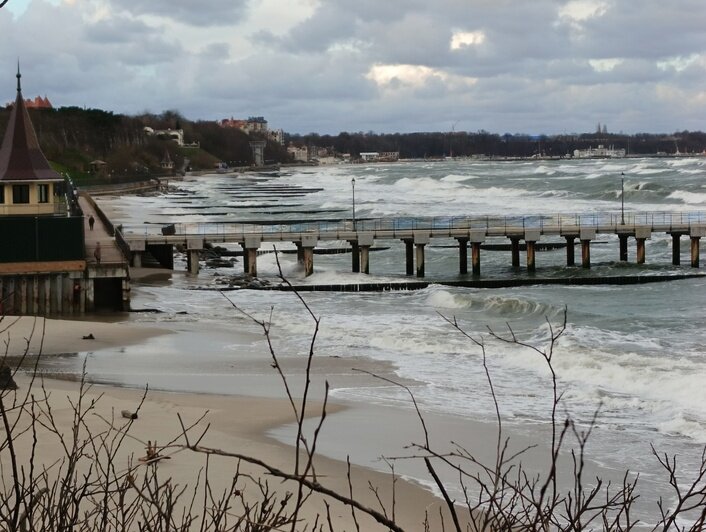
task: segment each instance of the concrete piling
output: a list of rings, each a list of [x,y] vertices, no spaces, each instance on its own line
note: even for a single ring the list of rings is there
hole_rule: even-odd
[[[511,242],[511,259],[512,267],[518,270],[520,266],[519,243],[520,237],[509,237]]]
[[[357,239],[350,242],[352,250],[352,273],[359,273],[361,268],[360,263],[361,256],[360,255],[360,248]]]
[[[618,234],[619,242],[619,261],[624,262],[628,262],[628,240],[629,234]]]
[[[468,243],[469,239],[465,237],[457,238],[459,250],[459,274],[463,275],[467,274],[468,270],[467,264],[468,260]]]
[[[414,244],[416,248],[416,273],[417,277],[425,277],[425,246],[430,240],[429,232],[418,231],[414,231]]]
[[[481,272],[480,250],[481,242],[474,242],[471,244],[472,248],[472,272],[474,276],[479,276]]]
[[[672,265],[680,265],[680,253],[681,255],[680,246],[680,240],[683,233],[677,232],[670,233],[672,240]]]
[[[699,268],[700,258],[700,249],[699,251],[700,237],[698,236],[691,236],[691,267],[695,268]]]
[[[575,266],[575,252],[574,245],[575,235],[565,235],[566,245],[566,262],[567,266]]]
[[[405,255],[406,271],[406,275],[410,276],[414,274],[414,243],[413,239],[404,239],[403,241],[405,244]]]

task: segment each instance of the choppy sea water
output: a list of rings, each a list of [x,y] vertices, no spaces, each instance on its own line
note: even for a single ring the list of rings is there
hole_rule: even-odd
[[[307,292],[304,297],[322,322],[316,351],[323,356],[368,357],[396,364],[400,376],[420,382],[413,390],[423,409],[489,421],[494,414],[479,350],[442,318],[455,318],[463,329],[479,339],[490,328],[506,333],[508,325],[525,342],[543,347],[549,335],[548,321],[557,326],[567,308],[567,328],[553,355],[565,412],[585,423],[601,405],[591,454],[598,462],[639,471],[648,481],[659,469],[648,445],[679,455],[684,473],[691,472],[706,441],[706,278],[653,284],[617,286],[537,286],[495,289],[452,288],[434,284],[425,290],[372,293]],[[706,211],[706,158],[647,159],[498,162],[464,160],[288,169],[279,174],[209,175],[174,183],[176,190],[157,196],[128,196],[100,199],[130,233],[143,231],[148,224],[282,221],[324,223],[351,218],[354,187],[357,218],[540,215],[621,211],[621,172],[624,176],[625,212]],[[530,349],[487,340],[488,363],[504,418],[519,427],[545,422],[550,412],[549,373],[543,360]],[[233,308],[216,292],[190,290],[196,286],[212,286],[217,277],[243,271],[241,262],[233,268],[203,269],[197,280],[179,275],[166,285],[133,286],[133,307],[157,308],[164,313],[136,315],[133,320],[179,327],[179,323],[208,322],[226,327],[233,319]],[[114,364],[107,355],[92,369],[107,380],[138,386],[151,377],[163,387],[185,389],[184,379],[159,379],[168,359],[170,375],[201,375],[204,391],[228,392],[223,380],[232,370],[228,352],[205,348],[198,356],[169,357],[169,344],[161,356],[130,356],[132,348],[125,348]],[[539,252],[536,276],[690,273],[688,238],[682,240],[682,266],[671,266],[671,236],[654,233],[646,246],[647,265],[637,267],[632,240],[629,264],[618,263],[618,239],[604,234],[592,247],[592,269],[565,268],[565,250]],[[274,307],[274,330],[282,348],[305,354],[313,328],[297,300],[287,293],[242,290],[228,293],[237,304],[262,318]],[[315,274],[305,280],[293,254],[279,255],[284,275],[305,283],[364,282],[365,275],[350,273],[350,255],[315,255]],[[454,240],[433,242],[426,251],[427,279],[459,279],[457,251]],[[404,248],[401,242],[379,242],[388,249],[370,252],[371,277],[404,280]],[[389,404],[409,403],[402,390],[382,384],[378,387],[333,389],[333,397]],[[509,251],[482,251],[483,277],[527,276],[511,269]],[[264,278],[275,278],[278,269],[273,253],[258,256],[258,274]],[[241,319],[239,328],[255,328]],[[345,241],[324,246],[346,247]]]

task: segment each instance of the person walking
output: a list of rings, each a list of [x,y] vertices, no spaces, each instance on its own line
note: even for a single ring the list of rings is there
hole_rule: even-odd
[[[94,215],[90,215],[88,220],[89,228],[92,231],[94,227],[95,219],[93,216]]]
[[[96,262],[99,266],[101,262],[101,249],[100,242],[96,242],[96,247],[94,251],[94,257],[96,261]]]

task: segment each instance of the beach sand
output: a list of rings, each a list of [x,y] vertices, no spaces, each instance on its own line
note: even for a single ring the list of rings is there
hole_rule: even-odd
[[[193,434],[210,427],[200,445],[252,456],[288,473],[293,471],[295,459],[294,439],[282,433],[276,439],[271,433],[277,428],[293,423],[295,419],[289,401],[283,398],[282,386],[277,377],[255,378],[263,373],[260,365],[253,362],[253,372],[244,371],[240,391],[274,387],[261,396],[217,395],[149,391],[116,459],[119,471],[146,454],[147,440],[163,445],[174,440],[177,445],[161,452],[172,457],[157,464],[159,475],[171,479],[172,484],[195,486],[206,465],[206,455],[181,448],[179,414],[187,425],[203,417]],[[79,352],[85,350],[87,341],[91,346],[114,347],[129,342],[140,342],[164,333],[164,329],[144,327],[130,324],[6,317],[3,321],[3,339],[12,334],[7,351],[15,356],[21,354],[28,338],[30,350],[38,350],[43,330],[43,354],[48,357],[52,353]],[[340,452],[356,454],[359,442],[384,441],[389,439],[379,422],[404,428],[404,434],[418,432],[418,422],[410,410],[403,417],[398,410],[359,405],[352,408],[339,404],[328,404],[327,413],[350,411],[366,426],[366,419],[377,421],[361,433],[361,426],[350,426],[344,417],[333,426],[337,432],[348,430],[349,435]],[[145,390],[99,385],[92,385],[86,394],[84,404],[93,404],[87,423],[94,433],[107,429],[109,420],[115,428],[128,422],[119,415],[122,410],[136,411]],[[404,530],[423,530],[423,521],[427,513],[438,524],[440,510],[444,507],[443,501],[419,485],[398,478],[394,484],[395,519]],[[79,394],[80,382],[38,378],[32,382],[30,373],[18,373],[15,378],[19,386],[18,394],[26,393],[30,387],[35,397],[41,397],[45,389],[52,407],[56,425],[69,433],[74,415],[68,399],[75,403]],[[350,472],[354,497],[365,505],[381,510],[377,497],[370,486],[379,487],[378,494],[391,516],[393,475],[353,465]],[[314,462],[318,481],[324,486],[347,496],[349,490],[346,462],[317,455]],[[209,483],[216,490],[228,487],[238,465],[235,458],[212,457],[209,462]],[[313,386],[319,390],[325,379],[351,379],[350,362],[331,357],[317,365]],[[62,449],[54,436],[40,433],[37,446],[38,462],[51,465],[62,456]],[[335,530],[354,530],[356,526],[350,510],[329,498]],[[240,471],[268,482],[277,492],[296,491],[293,482],[282,483],[258,467],[241,465]],[[307,502],[303,515],[310,522],[327,511],[322,498],[314,496]],[[303,375],[303,360],[282,360],[285,371],[292,375]],[[357,511],[356,516],[361,530],[387,530]],[[321,410],[320,396],[308,402],[309,413],[316,416]],[[382,374],[391,369],[361,360],[359,365]],[[20,462],[27,459],[31,445],[18,445]],[[96,340],[82,340],[87,333],[92,333]],[[325,423],[323,433],[330,430]]]

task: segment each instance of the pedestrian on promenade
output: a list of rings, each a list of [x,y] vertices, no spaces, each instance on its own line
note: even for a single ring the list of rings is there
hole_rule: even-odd
[[[92,231],[94,227],[95,220],[93,216],[94,215],[90,215],[88,221],[89,225],[89,229]]]
[[[101,259],[101,249],[100,242],[96,242],[96,247],[94,251],[94,257],[96,261],[97,264],[100,265]]]

